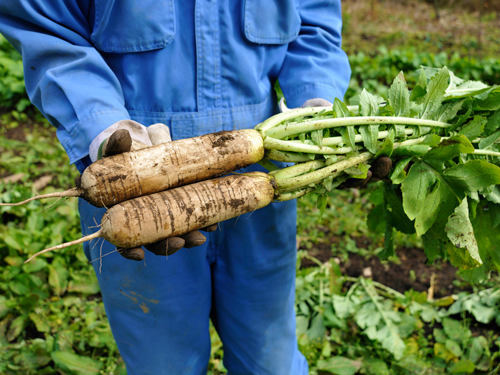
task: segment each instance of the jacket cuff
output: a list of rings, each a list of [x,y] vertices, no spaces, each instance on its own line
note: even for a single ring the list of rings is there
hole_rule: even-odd
[[[121,120],[130,119],[129,114],[125,111],[110,111],[108,112],[101,112],[90,116],[71,127],[69,127],[69,131],[62,127],[58,127],[57,132],[57,137],[67,153],[70,160],[70,164],[76,164],[79,170],[82,168],[81,160],[87,158],[89,154],[89,149],[92,142],[98,135],[113,124]]]
[[[315,98],[321,98],[333,103],[335,98],[340,98],[338,99],[343,100],[343,96],[340,90],[334,86],[320,83],[316,83],[300,87],[290,93],[285,93],[286,102],[288,109],[297,108],[301,107],[307,100]]]

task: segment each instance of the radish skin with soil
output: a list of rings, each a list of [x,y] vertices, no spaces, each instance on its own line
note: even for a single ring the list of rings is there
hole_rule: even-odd
[[[20,203],[0,203],[3,206],[9,206],[20,205],[36,199],[64,197],[81,197],[96,207],[109,207],[132,198],[139,197],[223,175],[230,171],[246,167],[260,161],[264,155],[264,150],[261,136],[253,130],[248,129],[228,132],[222,132],[169,142],[135,151],[127,152],[101,159],[90,165],[83,173],[77,187],[64,192],[58,192],[34,197]]]

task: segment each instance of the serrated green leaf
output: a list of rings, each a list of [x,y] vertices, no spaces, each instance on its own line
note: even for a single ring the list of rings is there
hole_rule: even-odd
[[[477,321],[484,324],[488,324],[492,322],[492,320],[496,318],[497,313],[497,309],[493,307],[489,307],[482,304],[473,304],[470,312],[471,312]]]
[[[379,205],[383,203],[384,201],[384,189],[382,185],[377,185],[371,192],[369,196],[369,200],[374,206]]]
[[[315,144],[321,148],[323,144],[323,130],[316,130],[311,132],[311,139]]]
[[[393,184],[400,184],[406,178],[406,174],[405,169],[408,166],[412,159],[413,158],[409,157],[398,161],[395,166],[393,171],[390,176],[391,181],[392,180]]]
[[[428,134],[424,139],[421,144],[426,145],[433,147],[437,147],[441,141],[442,139],[439,135],[435,134]]]
[[[435,343],[434,346],[434,355],[438,358],[440,358],[448,362],[454,359],[455,357],[445,346],[444,344],[440,343]]]
[[[389,351],[398,360],[402,358],[405,349],[405,345],[403,341],[397,332],[397,328],[391,321],[390,326],[386,325],[381,328],[377,330],[376,328],[372,326],[365,330],[364,332],[370,339],[379,341],[385,349]]]
[[[299,140],[303,143],[305,143],[306,139],[306,133],[299,133]]]
[[[351,113],[343,102],[337,98],[335,98],[333,105],[333,111],[334,111],[337,118],[351,117]]]
[[[337,375],[353,375],[357,373],[363,363],[359,361],[354,361],[347,358],[338,356],[334,356],[329,358],[325,360],[318,360],[317,365],[318,369],[324,371]]]
[[[384,208],[381,204],[373,208],[367,215],[367,225],[370,232],[382,234],[384,232],[386,223],[384,216]]]
[[[463,135],[457,135],[441,141],[441,142],[437,147],[430,150],[424,155],[423,159],[426,163],[434,168],[438,172],[442,170],[445,162],[453,159],[461,154],[466,154],[474,152],[474,148],[469,140]]]
[[[422,99],[426,94],[427,92],[427,79],[425,73],[423,69],[421,69],[420,72],[419,78],[417,84],[413,89],[411,93],[411,98],[410,96],[411,101],[414,101]]]
[[[480,360],[483,354],[484,350],[488,347],[488,343],[485,337],[483,336],[477,336],[479,337],[475,337],[471,338],[471,343],[470,350],[468,358],[471,362],[476,363]]]
[[[334,309],[336,314],[340,319],[344,319],[351,315],[354,311],[354,307],[350,300],[344,296],[337,295],[333,295],[333,299],[332,301]]]
[[[441,329],[434,328],[433,331],[433,335],[436,342],[440,343],[445,344],[446,340],[448,339],[445,334],[443,330]]]
[[[363,361],[363,369],[367,375],[391,375],[391,373],[389,369],[387,364],[381,359],[375,358],[364,358]]]
[[[500,223],[500,204],[490,203],[488,205],[488,210],[491,216],[491,218],[492,228],[496,228]]]
[[[414,220],[421,212],[424,208],[425,198],[436,181],[436,176],[423,166],[421,162],[418,162],[412,165],[406,178],[401,184],[401,188],[403,196],[403,206],[406,214],[410,220]]]
[[[454,131],[459,128],[464,124],[465,124],[470,117],[473,112],[472,109],[468,109],[466,113],[462,115],[458,116],[458,118],[453,125],[446,130],[447,132],[451,132]]]
[[[454,340],[458,342],[462,341],[465,335],[465,329],[462,322],[449,318],[444,318],[442,321],[443,328],[445,333],[449,338]]]
[[[472,192],[486,188],[492,185],[500,184],[500,168],[483,160],[470,160],[464,164],[460,164],[447,169],[443,173],[444,178],[456,192]]]
[[[421,236],[427,232],[432,226],[435,222],[437,218],[437,214],[446,200],[451,199],[455,199],[452,192],[448,189],[438,180],[434,186],[434,188],[425,198],[424,205],[427,209],[422,210],[419,215],[415,218],[415,227],[417,235]]]
[[[21,315],[14,319],[11,324],[7,333],[6,337],[8,341],[12,341],[21,334],[27,322],[28,315]]]
[[[497,185],[493,185],[483,189],[479,190],[479,192],[484,198],[493,203],[500,204],[500,187]]]
[[[371,153],[376,154],[378,150],[378,145],[377,147],[378,139],[378,133],[379,125],[369,125],[365,126],[360,126],[359,131],[362,137],[363,143],[366,149]]]
[[[22,265],[22,267],[24,272],[28,273],[32,273],[37,272],[41,270],[47,266],[47,262],[43,259],[40,258],[36,258],[28,263]]]
[[[325,211],[328,201],[328,196],[324,194],[322,194],[318,196],[316,204],[317,207],[320,211],[321,215],[323,215]]]
[[[450,216],[445,229],[450,240],[457,248],[466,248],[471,258],[479,265],[483,263],[479,254],[478,245],[475,238],[474,231],[469,216],[468,200],[464,199],[460,205],[455,209],[454,213]],[[467,261],[466,268],[470,268],[471,264]]]
[[[379,116],[384,116],[388,117],[395,116],[395,114],[394,110],[391,105],[390,105],[386,103],[384,106],[380,106],[379,111]]]
[[[64,370],[69,370],[82,375],[98,375],[104,363],[90,358],[67,352],[56,351],[51,353],[51,356],[56,365]]]
[[[359,103],[360,110],[359,110],[361,115],[364,116],[377,116],[379,113],[379,103],[377,99],[365,89],[364,88],[362,92],[360,95],[360,105]]]
[[[415,156],[416,157],[420,157],[425,155],[429,150],[429,146],[427,145],[418,144],[416,145],[400,146],[395,149],[394,150],[392,156],[396,158],[409,157]]]
[[[339,131],[342,137],[342,140],[350,147],[354,150],[358,147],[356,147],[355,138],[355,131],[354,126],[348,126],[344,127],[341,127]]]
[[[500,92],[493,92],[489,94],[487,98],[483,100],[478,102],[477,104],[481,109],[493,111],[500,109]]]
[[[456,357],[461,357],[463,354],[459,344],[455,341],[450,339],[447,339],[445,342],[445,347]]]
[[[394,229],[392,225],[387,221],[386,222],[385,230],[384,243],[384,247],[382,251],[377,254],[379,258],[383,260],[387,259],[391,256],[395,255],[394,246]]]
[[[481,116],[475,116],[474,119],[465,126],[458,133],[465,136],[471,141],[475,139],[483,133],[487,120],[485,117]]]
[[[457,362],[451,365],[450,369],[449,367],[449,371],[451,374],[460,373],[474,373],[475,369],[475,367],[474,363],[467,359],[463,358]]]
[[[472,269],[461,269],[456,273],[465,281],[471,283],[478,284],[485,281],[489,278],[486,269],[485,265],[483,263],[483,265],[476,267]]]
[[[455,118],[458,112],[462,107],[465,101],[465,99],[461,99],[463,100],[452,101],[452,102],[445,103],[439,108],[438,109],[436,113],[435,118],[436,121],[447,122]]]
[[[357,166],[348,168],[344,170],[345,173],[349,175],[350,178],[365,179],[367,178],[368,167],[364,164],[360,164]]]
[[[317,314],[312,320],[310,328],[306,331],[307,335],[308,336],[310,340],[322,339],[324,336],[326,332],[326,330],[323,322],[323,318],[322,314]]]
[[[396,138],[406,138],[406,134],[405,129],[406,131],[406,126],[404,125],[393,125],[388,129],[393,129],[395,133]]]
[[[50,331],[50,327],[49,323],[46,318],[35,313],[32,313],[28,315],[31,320],[35,325],[38,332],[48,332]]]
[[[488,269],[500,269],[500,231],[493,229],[492,224],[493,221],[491,216],[491,212],[481,206],[478,207],[476,216],[472,221],[473,228],[475,233],[481,259],[486,265]]]
[[[404,211],[403,207],[402,202],[396,193],[395,190],[388,185],[384,185],[385,187],[385,199],[390,209],[391,210],[386,212],[386,220],[390,222],[392,226],[401,232],[407,234],[411,234],[415,233],[414,223],[408,218]]]
[[[388,100],[390,105],[394,110],[395,115],[398,117],[405,116],[409,112],[409,108],[410,96],[405,78],[403,72],[400,72],[393,82],[389,91],[389,95]]]
[[[381,145],[379,150],[375,156],[375,159],[380,158],[378,157],[385,156],[389,157],[392,155],[394,148],[393,149],[394,145],[395,134],[393,130],[391,128],[388,135]]]
[[[50,265],[49,268],[49,276],[48,280],[49,284],[53,289],[55,294],[59,296],[65,293],[68,283],[68,272],[65,267],[60,266],[56,266]]]
[[[485,135],[489,135],[491,134],[500,128],[500,110],[496,110],[492,115],[488,116],[488,121],[484,129]]]
[[[431,119],[435,116],[439,109],[444,98],[445,92],[448,86],[449,74],[448,68],[444,67],[432,78],[427,86],[427,92],[423,98],[423,107],[419,118],[426,119]]]
[[[481,140],[479,143],[479,148],[481,149],[485,149],[487,148],[496,142],[500,137],[500,130],[498,130],[487,137],[482,139]]]
[[[445,97],[447,99],[456,99],[474,97],[479,97],[483,94],[488,92],[492,90],[493,88],[486,85],[481,82],[475,81],[467,81],[456,87],[446,92]]]

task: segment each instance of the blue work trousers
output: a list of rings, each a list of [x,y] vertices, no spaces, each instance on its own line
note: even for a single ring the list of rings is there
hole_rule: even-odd
[[[294,308],[296,252],[296,201],[272,204],[260,210],[220,223],[217,231],[207,234],[207,241],[204,245],[189,249],[182,249],[168,257],[158,256],[146,251],[145,261],[137,262],[125,259],[115,252],[93,263],[99,281],[108,318],[120,352],[126,364],[129,375],[206,374],[210,353],[209,318],[213,322],[224,344],[224,364],[231,375],[243,374],[304,375],[308,373],[306,360],[298,350]],[[80,199],[80,209],[83,233],[87,235],[95,231],[106,209],[98,209]],[[83,245],[87,256],[91,261],[116,249],[109,242],[98,243],[94,240]]]

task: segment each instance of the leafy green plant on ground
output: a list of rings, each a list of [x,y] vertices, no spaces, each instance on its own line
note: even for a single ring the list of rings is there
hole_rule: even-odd
[[[15,109],[22,112],[30,103],[26,95],[24,83],[23,67],[21,57],[1,34],[0,37],[0,109]]]
[[[395,76],[401,71],[408,72],[406,78],[411,88],[418,83],[420,66],[439,68],[446,67],[465,80],[472,80],[481,81],[490,85],[498,84],[500,80],[500,60],[498,56],[483,58],[471,57],[466,59],[458,53],[449,54],[442,52],[435,54],[415,49],[389,49],[384,46],[380,46],[373,52],[368,53],[358,52],[349,56],[352,72],[352,78],[346,96],[347,100],[360,94],[363,88],[373,93],[386,98],[388,97],[388,90]]]
[[[61,371],[83,374],[125,374],[124,367],[116,348],[106,317],[96,278],[80,248],[38,259],[32,264],[23,264],[27,253],[80,234],[77,200],[69,200],[50,206],[53,202],[34,202],[23,207],[0,208],[0,374],[51,374]],[[12,120],[3,124],[3,133],[0,137],[0,171],[2,178],[24,172],[20,184],[0,183],[0,200],[26,198],[33,195],[32,182],[43,176],[51,176],[51,186],[64,187],[71,185],[77,173],[69,164],[64,151],[55,138],[54,130],[34,125],[30,128],[25,140],[12,140],[4,136],[8,133],[21,130],[17,121]],[[49,186],[45,191],[56,190]]]
[[[403,294],[368,279],[343,276],[334,259],[325,263],[317,262],[318,267],[298,269],[297,284],[297,330],[300,348],[310,363],[310,374],[406,374],[475,373],[494,372],[498,363],[500,342],[497,334],[482,335],[469,329],[470,320],[453,319],[459,310],[456,306],[463,303],[464,297],[448,297],[437,300],[428,300],[426,293],[407,292]],[[488,308],[498,309],[497,290],[482,293],[490,296]],[[308,253],[301,251],[298,258],[310,258]],[[476,298],[474,293],[469,299]]]

